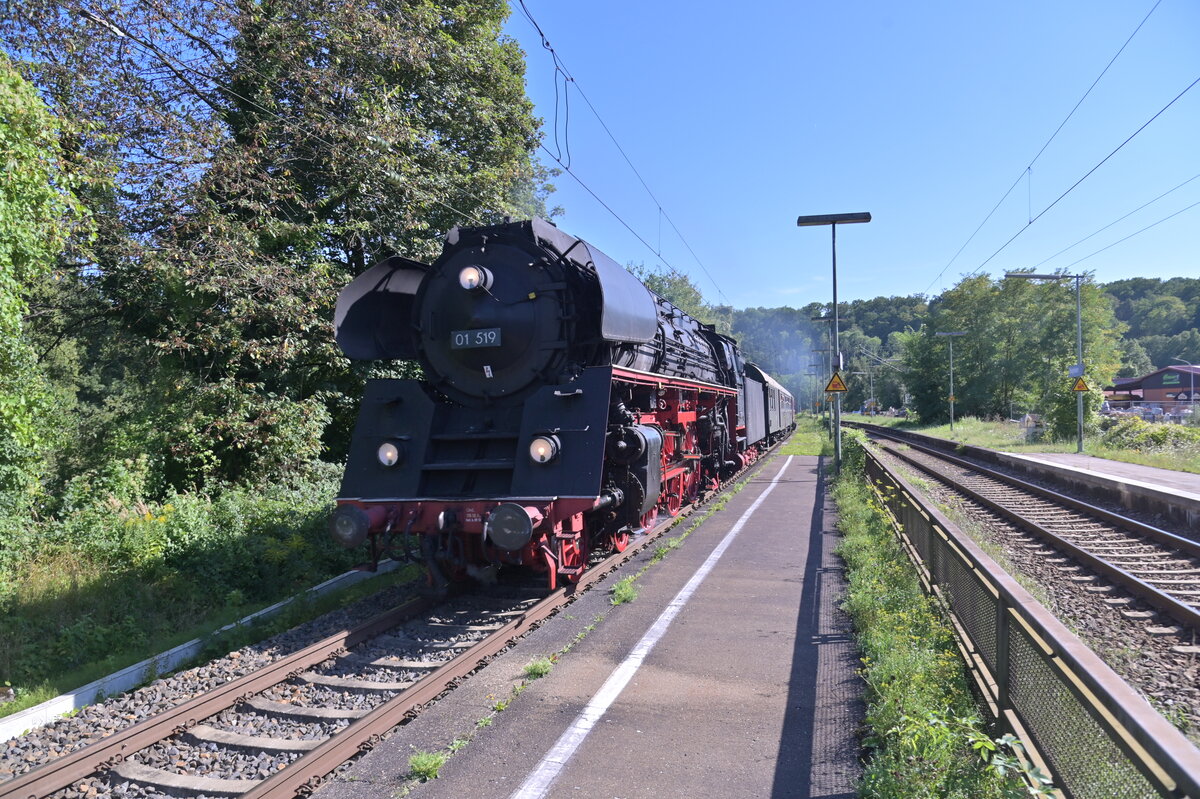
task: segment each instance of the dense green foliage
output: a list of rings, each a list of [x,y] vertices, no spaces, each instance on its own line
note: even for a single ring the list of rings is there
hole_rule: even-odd
[[[374,262],[393,253],[425,258],[434,253],[441,234],[454,225],[497,217],[506,210],[539,209],[538,173],[530,158],[539,130],[523,91],[523,54],[499,33],[508,8],[501,2],[415,2],[393,9],[366,2],[333,3],[298,0],[244,4],[113,2],[100,9],[70,0],[33,0],[16,8],[0,32],[53,109],[104,130],[73,143],[81,158],[116,173],[115,188],[84,197],[102,232],[46,297],[38,334],[48,359],[75,345],[81,370],[72,394],[91,409],[105,409],[99,438],[115,439],[113,457],[150,453],[164,485],[180,489],[223,481],[280,479],[323,451],[340,455],[365,370],[352,368],[334,347],[330,322],[337,289]]]
[[[864,480],[864,436],[853,429],[844,434],[843,475],[834,488],[843,540],[837,551],[847,563],[848,595],[843,606],[851,615],[862,656],[862,675],[866,683],[866,744],[868,752],[859,796],[898,799],[905,797],[996,797],[1025,794],[1019,783],[1002,775],[1008,760],[984,732],[950,628],[936,602],[924,594],[910,564]]]
[[[147,637],[227,608],[273,599],[344,568],[353,554],[331,551],[323,528],[363,382],[375,370],[403,373],[405,366],[351,364],[335,347],[331,322],[337,290],[373,263],[392,254],[429,259],[450,227],[547,213],[548,174],[531,156],[541,135],[524,90],[524,53],[500,31],[509,10],[502,0],[417,0],[398,4],[359,0],[180,0],[25,0],[0,7],[0,317],[0,679],[28,680],[56,659],[61,667],[104,653],[122,636]],[[162,611],[151,620],[137,614],[150,605]]]
[[[0,53],[0,164],[4,165],[0,182],[0,544],[13,525],[18,525],[44,468],[44,458],[54,436],[51,423],[52,400],[25,329],[28,310],[27,295],[49,275],[69,233],[72,220],[78,213],[63,166],[58,141],[58,125],[30,84],[21,78],[6,56]]]
[[[1192,426],[1157,424],[1133,417],[1109,417],[1102,425],[1101,443],[1106,447],[1135,450],[1147,452],[1164,451],[1183,451],[1192,450],[1196,463],[1200,464],[1200,428]]]
[[[353,565],[359,553],[349,553],[336,546],[325,531],[329,499],[336,487],[335,469],[300,487],[277,486],[269,497],[251,489],[230,489],[215,497],[173,492],[157,502],[145,499],[148,465],[145,460],[113,464],[105,471],[69,485],[60,516],[37,526],[38,541],[20,542],[40,555],[26,563],[22,582],[11,591],[6,613],[0,614],[0,676],[24,688],[116,655],[128,656],[108,663],[111,670],[156,652],[150,644],[171,639],[178,631],[203,624],[218,610],[260,606],[313,585],[314,575],[336,574]]]
[[[1139,376],[1155,369],[1178,364],[1177,358],[1200,365],[1200,278],[1178,278],[1166,279],[1156,278],[1133,278],[1105,284],[1103,288],[1113,301],[1117,318],[1128,326],[1127,346],[1131,349],[1119,376]]]

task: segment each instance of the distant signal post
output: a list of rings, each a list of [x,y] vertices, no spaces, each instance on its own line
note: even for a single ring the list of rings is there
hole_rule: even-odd
[[[833,370],[835,374],[842,368],[842,360],[839,346],[838,331],[838,311],[836,257],[836,224],[865,223],[872,221],[871,214],[867,212],[851,213],[799,216],[797,220],[797,226],[830,226],[832,237],[832,293],[833,305],[832,312],[831,338],[833,353]],[[834,431],[835,453],[835,473],[840,474],[841,459],[842,455],[840,422],[842,392],[834,393]]]
[[[954,382],[953,357],[953,343],[954,337],[966,335],[965,331],[956,331],[952,332],[936,332],[934,335],[948,337],[949,345],[949,394],[950,430],[954,431],[954,407],[955,403]]]

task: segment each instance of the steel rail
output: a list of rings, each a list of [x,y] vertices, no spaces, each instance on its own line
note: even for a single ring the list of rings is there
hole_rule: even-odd
[[[356,756],[371,750],[380,742],[385,734],[441,695],[504,649],[514,640],[573,600],[575,595],[602,579],[646,548],[710,498],[724,492],[741,477],[757,471],[768,459],[764,457],[732,477],[723,489],[683,508],[678,514],[669,517],[634,544],[588,568],[577,582],[558,589],[523,614],[494,632],[470,649],[463,652],[414,686],[382,704],[284,769],[267,778],[243,795],[240,799],[288,799],[312,794],[330,773]]]
[[[288,799],[311,794],[330,773],[356,756],[371,750],[390,731],[508,647],[514,639],[519,638],[574,599],[575,595],[606,576],[662,535],[672,524],[661,527],[621,553],[617,553],[585,571],[578,582],[558,589],[516,618],[430,674],[410,689],[401,692],[351,724],[348,728],[327,739],[300,759],[265,779],[243,795],[241,799]]]
[[[933,472],[928,466],[898,450],[885,448],[890,453],[944,482],[955,490],[1036,536],[1060,551],[1091,568],[1128,592],[1193,630],[1200,630],[1200,611],[1179,601],[1160,589],[1057,535],[1043,526],[1025,517],[1016,511],[964,485],[954,478]],[[995,476],[987,469],[971,464],[964,464],[958,459],[943,453],[922,448],[929,455],[979,472],[989,477]]]
[[[565,585],[416,684],[371,711],[285,768],[251,788],[243,797],[258,799],[290,797],[310,794],[324,777],[357,754],[372,749],[386,733],[482,665],[531,628],[574,599],[576,594],[598,581],[635,556],[703,504],[742,478],[759,469],[768,459],[764,456],[732,477],[721,491],[704,494],[698,501],[682,508],[632,545],[588,568],[576,583]],[[101,740],[92,743],[0,785],[0,799],[43,799],[95,773],[109,770],[133,754],[186,729],[316,665],[354,645],[428,612],[441,602],[433,597],[417,597],[346,631],[339,632],[260,669]]]
[[[1069,508],[1121,527],[1162,544],[1175,548],[1193,557],[1200,558],[1200,541],[1186,538],[1106,509],[1088,503],[1075,497],[1060,493],[946,452],[923,441],[926,437],[907,432],[882,429],[876,426],[856,423],[847,424],[875,435],[904,443],[916,449],[959,466],[979,472],[987,476]]]
[[[235,705],[248,695],[260,692],[328,659],[330,655],[429,611],[437,602],[429,598],[419,597],[382,613],[351,629],[337,633],[251,673],[101,740],[94,742],[0,785],[0,799],[40,799],[61,790],[90,775],[113,767],[128,756],[168,737],[177,731]]]

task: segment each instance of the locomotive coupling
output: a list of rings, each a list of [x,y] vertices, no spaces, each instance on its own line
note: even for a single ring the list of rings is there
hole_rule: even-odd
[[[485,535],[491,543],[500,549],[511,552],[519,550],[530,542],[534,528],[544,519],[541,511],[534,507],[524,506],[509,502],[498,505],[490,513],[484,527]]]
[[[372,527],[382,527],[388,510],[380,507],[373,507],[367,510],[354,505],[344,504],[338,506],[329,520],[329,529],[333,538],[345,548],[354,548],[360,546],[366,539]]]

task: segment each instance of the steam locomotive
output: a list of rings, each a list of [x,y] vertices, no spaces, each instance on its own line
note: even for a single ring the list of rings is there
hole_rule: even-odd
[[[424,380],[380,379],[367,382],[330,531],[347,548],[369,543],[374,562],[385,556],[421,560],[436,591],[466,578],[491,580],[500,568],[515,565],[544,574],[550,589],[579,578],[593,549],[624,550],[631,537],[715,489],[794,428],[794,397],[757,366],[744,362],[735,342],[656,295],[603,252],[541,219],[450,230],[440,257],[430,265],[398,257],[388,258],[357,277],[338,296],[335,320],[337,343],[350,359],[419,361]]]

